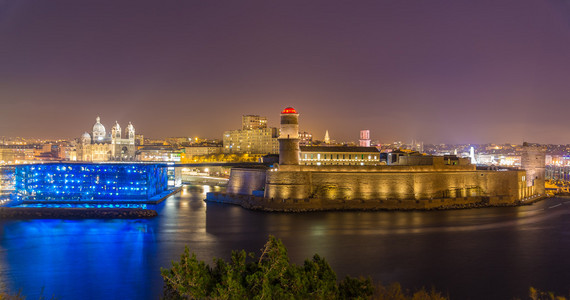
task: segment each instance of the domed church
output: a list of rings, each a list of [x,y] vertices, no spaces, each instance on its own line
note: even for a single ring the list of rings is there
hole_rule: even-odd
[[[95,162],[102,161],[131,161],[135,159],[135,130],[133,125],[129,122],[126,131],[125,138],[122,137],[120,125],[116,122],[108,135],[105,127],[100,121],[100,117],[96,117],[96,122],[93,126],[91,136],[87,131],[82,135],[77,146],[77,160],[82,161],[91,161]]]

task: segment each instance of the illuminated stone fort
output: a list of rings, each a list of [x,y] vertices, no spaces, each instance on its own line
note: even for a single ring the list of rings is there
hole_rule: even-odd
[[[279,139],[279,164],[267,170],[259,169],[233,168],[226,193],[209,193],[207,200],[238,204],[248,208],[283,211],[323,210],[334,209],[422,209],[445,208],[497,205],[514,205],[539,199],[545,196],[544,179],[545,149],[539,146],[531,146],[525,143],[521,169],[505,169],[499,170],[483,167],[478,167],[471,163],[468,158],[459,158],[455,156],[398,156],[396,163],[388,165],[380,163],[376,165],[343,165],[339,164],[319,165],[301,165],[298,134],[299,115],[295,109],[287,108],[281,112],[281,133]]]

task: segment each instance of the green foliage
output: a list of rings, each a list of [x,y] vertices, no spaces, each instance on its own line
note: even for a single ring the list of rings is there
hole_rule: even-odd
[[[533,287],[529,287],[529,295],[530,299],[535,300],[566,300],[567,298],[565,297],[556,295],[552,292],[545,292],[538,290]]]
[[[356,278],[348,276],[338,283],[337,276],[325,259],[316,254],[311,259],[307,259],[301,267],[291,264],[288,257],[287,250],[281,241],[273,236],[269,236],[268,241],[264,246],[259,257],[244,251],[233,251],[229,262],[219,259],[214,259],[211,267],[202,261],[198,261],[195,254],[190,254],[187,246],[179,262],[172,262],[172,269],[161,269],[161,273],[165,283],[163,298],[168,299],[374,299],[397,300],[441,300],[447,299],[434,290],[428,292],[424,288],[414,293],[402,290],[398,283],[385,287],[381,285],[374,286],[370,278]]]
[[[433,289],[428,292],[423,288],[415,292],[408,291],[403,289],[399,283],[393,283],[388,286],[384,286],[380,284],[375,287],[374,295],[373,299],[392,300],[444,300],[449,298],[443,296],[438,292]]]
[[[374,290],[371,283],[370,279],[355,279],[347,277],[341,285],[337,284],[337,276],[325,259],[315,254],[311,260],[307,259],[301,267],[290,263],[286,248],[280,240],[271,235],[258,258],[252,253],[248,254],[244,251],[233,251],[230,262],[219,259],[214,259],[213,266],[206,265],[203,261],[197,261],[195,254],[191,255],[187,246],[179,262],[172,262],[172,269],[161,269],[161,274],[165,283],[164,298],[171,299],[202,299],[206,298],[221,299],[355,299],[371,297]]]
[[[340,299],[365,299],[374,292],[374,288],[372,282],[370,278],[362,278],[364,277],[356,278],[347,276],[339,283],[340,295]]]

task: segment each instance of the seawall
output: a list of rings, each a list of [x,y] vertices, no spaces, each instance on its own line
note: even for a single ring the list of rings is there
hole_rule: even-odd
[[[266,177],[266,168],[231,168],[230,178],[227,185],[226,190],[228,193],[235,194],[251,195],[255,190],[263,190],[265,185]]]
[[[218,192],[207,193],[205,201],[239,205],[245,208],[255,210],[281,212],[335,211],[366,210],[423,210],[456,209],[501,206],[514,206],[530,204],[545,198],[544,196],[529,197],[520,201],[512,202],[508,201],[508,198],[498,197],[483,197],[479,196],[473,197],[449,198],[416,200],[382,200],[346,199],[319,199],[315,198],[309,199],[269,199],[262,197],[250,195],[241,195]]]
[[[499,197],[505,202],[514,202],[528,197],[534,193],[525,187],[524,176],[524,171],[501,171],[455,170],[451,168],[436,169],[427,167],[371,168],[354,167],[346,170],[342,168],[310,168],[302,167],[297,169],[280,166],[279,170],[267,172],[266,183],[264,189],[264,196],[269,199],[320,199],[335,200],[339,199],[348,200],[354,199],[375,200],[417,200],[447,198],[486,197]],[[243,194],[232,191],[227,192],[231,194]]]

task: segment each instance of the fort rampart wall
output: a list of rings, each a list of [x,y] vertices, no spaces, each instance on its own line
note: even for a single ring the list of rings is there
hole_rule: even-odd
[[[523,170],[505,171],[476,170],[474,166],[423,165],[423,166],[280,166],[278,170],[248,169],[233,168],[226,193],[212,193],[207,200],[238,204],[248,208],[281,211],[374,209],[427,209],[500,205],[510,205],[533,198],[533,189],[526,186]]]
[[[280,171],[268,172],[266,180],[264,196],[269,199],[300,199],[315,198],[331,200],[335,199],[392,200],[416,200],[442,198],[455,198],[481,196],[489,197],[496,196],[508,196],[510,201],[516,201],[528,196],[523,179],[524,171],[444,171],[402,172],[353,172],[323,171],[314,172],[308,171]]]
[[[232,194],[251,195],[253,191],[258,190],[263,190],[265,186],[266,178],[266,168],[260,168],[256,169],[252,168],[231,168],[230,178],[227,185],[226,190],[227,193]]]

